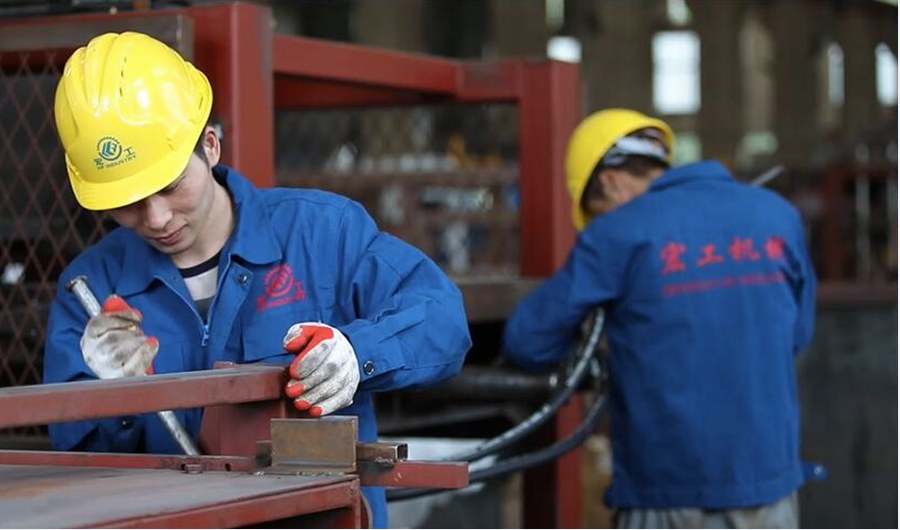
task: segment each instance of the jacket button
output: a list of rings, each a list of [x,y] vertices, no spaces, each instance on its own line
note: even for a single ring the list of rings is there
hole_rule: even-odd
[[[131,419],[124,419],[122,420],[121,420],[120,424],[123,429],[127,429],[131,428],[133,424],[133,420]]]
[[[371,361],[366,361],[363,367],[364,373],[367,375],[371,375],[375,370],[375,366],[373,362]]]
[[[249,275],[245,273],[239,273],[236,278],[238,283],[242,285],[243,285],[248,281],[249,277]]]

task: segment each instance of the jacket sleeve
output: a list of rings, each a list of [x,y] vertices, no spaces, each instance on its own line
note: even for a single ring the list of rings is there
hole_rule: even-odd
[[[96,378],[84,362],[80,349],[80,340],[88,318],[73,294],[65,289],[66,281],[75,275],[68,271],[60,277],[55,298],[51,305],[44,349],[44,383],[58,383]],[[140,450],[143,430],[143,420],[138,416],[121,417],[52,424],[48,428],[53,449],[110,452],[135,452]]]
[[[503,354],[514,363],[528,370],[538,372],[549,371],[566,358],[575,341],[580,324],[593,310],[604,305],[620,296],[629,260],[627,248],[604,227],[596,226],[597,222],[582,232],[563,267],[522,300],[507,320],[503,338]]]
[[[371,218],[359,204],[350,201],[342,214],[338,262],[340,266],[338,301],[349,322],[339,329],[347,336],[356,351],[360,368],[360,390],[380,391],[427,385],[459,373],[471,343],[462,296],[459,290],[435,263],[419,250],[395,237],[379,231]]]

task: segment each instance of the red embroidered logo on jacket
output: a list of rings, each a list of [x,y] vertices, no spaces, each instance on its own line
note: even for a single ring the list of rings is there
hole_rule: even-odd
[[[257,298],[257,312],[287,304],[299,300],[305,299],[305,292],[300,281],[295,279],[292,268],[287,264],[278,264],[265,274],[264,281],[264,294]]]

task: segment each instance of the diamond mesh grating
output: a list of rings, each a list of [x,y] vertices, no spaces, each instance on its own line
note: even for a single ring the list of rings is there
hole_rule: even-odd
[[[54,52],[0,53],[0,148],[0,285],[0,387],[34,384],[42,382],[42,353],[47,315],[59,274],[72,258],[102,235],[104,228],[100,216],[79,208],[68,184],[62,152],[56,135],[52,112],[54,91],[60,76],[60,58]],[[0,430],[0,434],[41,434],[40,427],[4,431]]]

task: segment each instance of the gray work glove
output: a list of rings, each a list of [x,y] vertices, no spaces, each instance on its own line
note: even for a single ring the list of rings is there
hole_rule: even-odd
[[[119,296],[111,295],[103,304],[101,313],[90,319],[81,338],[80,345],[85,362],[100,379],[109,379],[149,374],[153,373],[152,362],[159,349],[159,343],[156,337],[145,335],[140,326],[142,315],[139,311],[131,307]]]
[[[347,406],[352,403],[360,378],[358,361],[354,349],[346,337],[337,329],[322,323],[314,322],[295,323],[288,331],[282,342],[286,351],[297,355],[289,367],[290,381],[286,384],[285,394],[294,400],[295,407],[315,417],[327,415]]]

